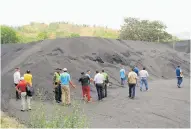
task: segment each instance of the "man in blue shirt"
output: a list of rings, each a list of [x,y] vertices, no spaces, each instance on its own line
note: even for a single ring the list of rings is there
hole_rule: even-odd
[[[63,73],[61,73],[59,81],[60,81],[62,90],[62,100],[63,104],[70,105],[71,105],[70,96],[70,91],[69,84],[72,85],[73,88],[77,87],[74,85],[73,84],[70,77],[70,74],[68,73],[66,68],[64,68],[63,71]]]
[[[126,79],[126,73],[124,68],[121,68],[120,73],[121,84],[124,88],[124,86]]]
[[[177,84],[178,88],[181,88],[181,84],[183,80],[182,70],[181,70],[180,66],[177,66],[176,70]]]
[[[139,75],[139,70],[137,66],[135,66],[133,70],[137,75],[138,78]],[[137,80],[136,86],[138,86],[138,82]]]

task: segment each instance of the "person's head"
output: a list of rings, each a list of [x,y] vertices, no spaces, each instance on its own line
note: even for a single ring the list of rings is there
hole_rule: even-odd
[[[178,66],[176,67],[180,68],[180,66]]]
[[[67,68],[65,68],[64,67],[63,72],[67,72]]]
[[[19,68],[15,68],[15,71],[20,71],[20,69]]]
[[[20,81],[24,80],[24,77],[22,77],[21,76]]]
[[[81,75],[84,75],[86,73],[82,72],[81,71]]]
[[[91,73],[90,70],[87,70],[87,74],[90,74]]]
[[[61,69],[60,68],[56,68],[56,72],[59,73]]]
[[[104,73],[104,69],[102,69],[103,74]]]
[[[96,69],[96,74],[99,73],[98,69],[97,71]]]
[[[31,73],[30,70],[27,70],[26,73],[29,74]]]
[[[143,70],[146,70],[145,66],[144,68],[143,66]]]

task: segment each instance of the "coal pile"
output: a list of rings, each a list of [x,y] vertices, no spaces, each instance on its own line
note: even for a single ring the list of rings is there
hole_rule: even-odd
[[[185,77],[188,77],[190,72],[190,54],[181,52],[177,52],[170,48],[165,46],[164,44],[143,42],[136,41],[116,40],[100,38],[86,37],[80,37],[76,38],[63,38],[52,40],[45,40],[37,43],[25,44],[14,44],[2,45],[1,56],[1,76],[2,82],[1,84],[2,110],[6,110],[10,106],[6,103],[12,98],[15,98],[15,94],[13,82],[13,75],[15,67],[21,67],[21,74],[23,75],[26,70],[30,69],[33,75],[33,85],[35,90],[42,89],[44,98],[47,102],[53,100],[52,76],[56,67],[62,68],[66,67],[71,75],[73,81],[77,86],[77,90],[72,90],[72,95],[80,98],[81,94],[81,88],[78,79],[82,71],[90,70],[92,71],[91,76],[95,76],[95,70],[100,70],[104,68],[110,77],[110,81],[114,84],[119,84],[120,81],[119,76],[120,65],[123,64],[128,71],[131,66],[137,65],[141,70],[145,66],[150,75],[150,80],[163,79],[170,79],[175,78],[175,69],[177,65],[181,65]],[[38,99],[35,95],[33,99]],[[118,87],[117,85],[113,85],[113,87]]]

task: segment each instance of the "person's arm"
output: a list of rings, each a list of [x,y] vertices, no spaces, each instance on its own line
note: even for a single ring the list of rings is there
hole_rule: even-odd
[[[69,74],[68,77],[70,85],[72,85],[73,88],[77,88],[76,87],[72,82]]]
[[[20,93],[22,92],[19,90],[20,85],[19,84],[15,87],[17,92]]]
[[[97,78],[95,74],[93,81],[94,81],[94,85],[96,85],[96,84],[95,81],[96,83],[96,78]]]
[[[147,77],[149,77],[148,71],[147,73]]]

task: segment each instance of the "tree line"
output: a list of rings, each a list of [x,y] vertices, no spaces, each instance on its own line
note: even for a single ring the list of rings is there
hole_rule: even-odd
[[[84,24],[85,25],[74,25],[70,24],[67,22],[58,22],[52,23],[48,25],[41,23],[34,23],[34,22],[27,26],[15,27],[15,28],[3,25],[1,27],[1,44],[12,43],[17,43],[30,42],[47,39],[49,38],[52,39],[59,37],[69,37],[90,36],[96,37],[111,38],[116,39],[131,40],[135,40],[153,42],[172,42],[180,40],[176,37],[170,34],[166,31],[167,27],[165,24],[160,21],[156,21],[142,20],[135,18],[127,17],[129,18],[124,18],[124,23],[121,27],[120,31],[113,30],[109,29],[106,27],[98,27],[94,26],[93,29],[89,26]]]

